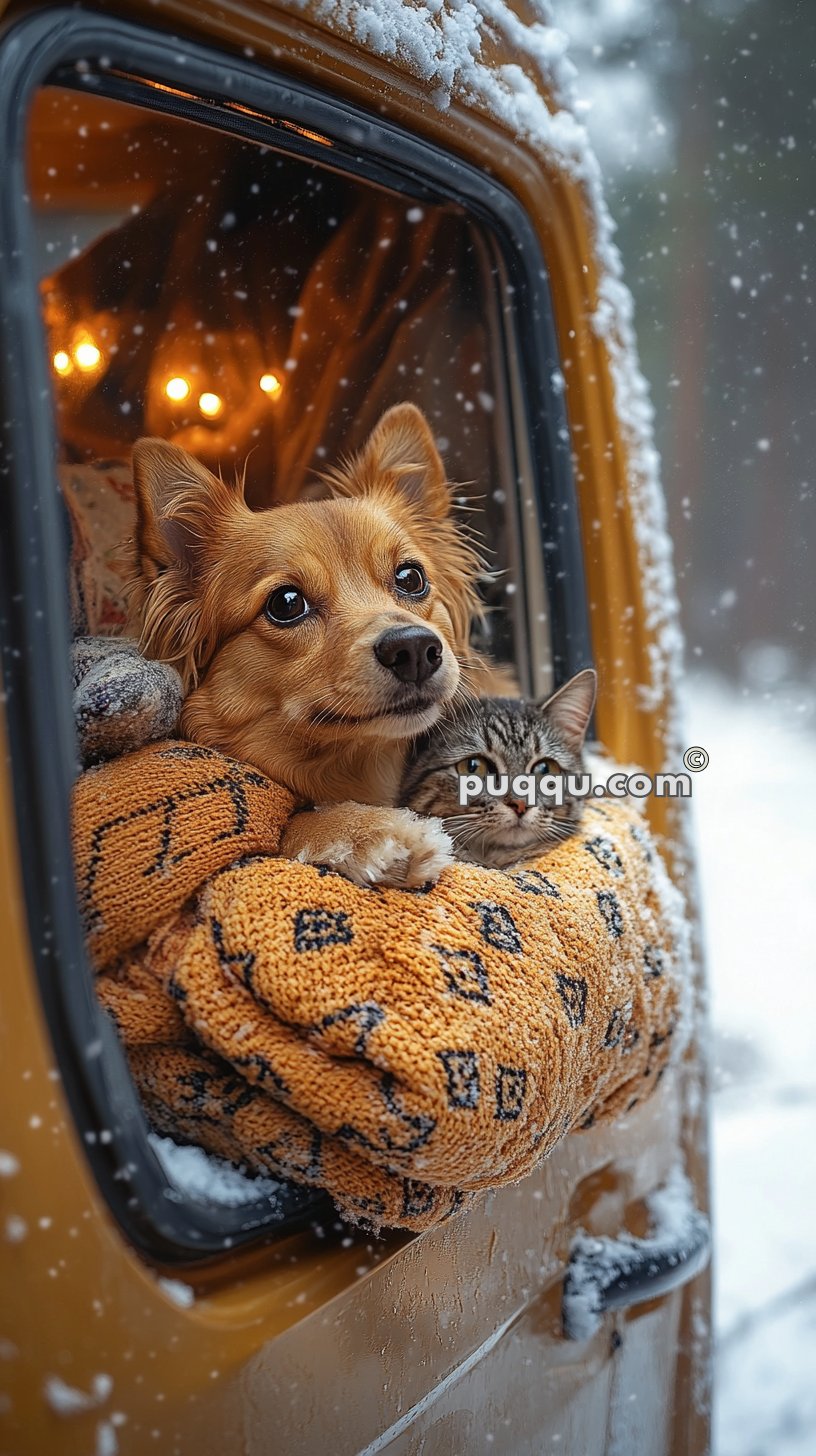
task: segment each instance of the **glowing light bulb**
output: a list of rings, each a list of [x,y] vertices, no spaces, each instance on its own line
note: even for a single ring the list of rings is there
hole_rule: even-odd
[[[74,359],[78,367],[84,371],[90,371],[96,368],[101,360],[101,350],[89,339],[80,343],[74,350]]]
[[[223,408],[223,401],[218,395],[212,392],[204,392],[199,397],[198,404],[200,412],[207,418],[215,418],[220,414]]]
[[[283,387],[282,383],[276,374],[269,372],[264,374],[260,377],[259,386],[263,392],[273,398],[277,397],[281,392]]]
[[[180,402],[186,399],[190,393],[190,385],[188,381],[182,377],[176,376],[167,381],[164,388],[164,392],[169,399],[176,402]]]
[[[52,362],[55,372],[62,376],[67,375],[71,370],[72,366],[70,357],[67,352],[63,350],[59,350],[53,356]]]

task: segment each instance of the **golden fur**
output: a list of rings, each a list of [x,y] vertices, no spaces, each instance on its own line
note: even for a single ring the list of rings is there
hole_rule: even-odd
[[[387,807],[396,797],[408,742],[435,721],[444,705],[463,689],[463,673],[474,664],[468,640],[480,560],[452,521],[450,488],[425,417],[411,405],[398,405],[385,414],[359,454],[325,477],[330,497],[253,512],[245,504],[241,480],[227,485],[185,452],[161,440],[140,440],[132,453],[138,517],[130,598],[132,623],[146,655],[175,664],[187,691],[180,725],[185,736],[251,762],[307,802],[339,808],[295,816],[284,848],[295,857],[336,863],[354,878],[408,884],[437,873],[448,853],[441,830],[399,809],[361,815],[360,803]],[[373,645],[389,628],[422,624],[434,630],[441,644],[441,665],[422,688],[398,681],[375,658]],[[300,624],[275,626],[263,612],[271,594],[286,584],[296,587],[314,608]],[[409,599],[395,591],[394,572],[404,562],[420,562],[431,586],[424,600]]]

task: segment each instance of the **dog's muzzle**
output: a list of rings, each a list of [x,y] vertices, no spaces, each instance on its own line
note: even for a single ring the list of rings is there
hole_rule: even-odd
[[[377,660],[403,683],[421,686],[441,667],[443,656],[443,644],[437,635],[426,627],[408,626],[389,629],[379,637],[373,645],[373,650]]]

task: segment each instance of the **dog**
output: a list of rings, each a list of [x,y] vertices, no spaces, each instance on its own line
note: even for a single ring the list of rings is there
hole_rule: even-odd
[[[360,452],[324,477],[327,497],[251,512],[244,500],[243,483],[220,480],[188,453],[160,439],[140,439],[132,449],[137,528],[131,548],[130,623],[145,656],[175,665],[186,690],[179,728],[186,737],[249,762],[292,791],[302,808],[291,819],[280,849],[289,857],[330,866],[357,883],[415,887],[437,878],[452,858],[451,843],[440,822],[394,807],[409,742],[435,723],[445,705],[467,689],[468,669],[476,663],[468,642],[481,563],[476,550],[453,521],[451,490],[427,421],[416,407],[402,403],[385,412]]]

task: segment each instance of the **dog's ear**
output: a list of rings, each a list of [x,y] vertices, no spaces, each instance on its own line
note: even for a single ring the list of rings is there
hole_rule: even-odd
[[[450,514],[451,498],[444,466],[426,418],[415,405],[404,403],[392,407],[381,417],[357,458],[355,474],[365,490],[375,488],[383,477],[390,477],[396,489],[426,517],[439,519]]]
[[[222,540],[225,524],[236,511],[245,509],[242,484],[229,485],[215,476],[186,451],[160,439],[142,438],[133,446],[132,463],[136,510],[135,538],[129,552],[131,575],[128,591],[131,626],[146,656],[174,664],[182,675],[185,692],[194,684],[210,650],[212,633],[207,629],[200,582],[208,548]]]
[[[542,712],[546,711],[547,716],[571,751],[577,753],[581,750],[588,727],[595,701],[597,682],[596,672],[590,667],[579,672],[539,706]]]
[[[148,580],[167,568],[180,568],[193,575],[201,555],[202,543],[217,533],[219,520],[244,498],[240,483],[230,486],[214,475],[186,451],[161,439],[141,438],[133,446],[132,465],[137,517],[135,543],[139,569]]]

